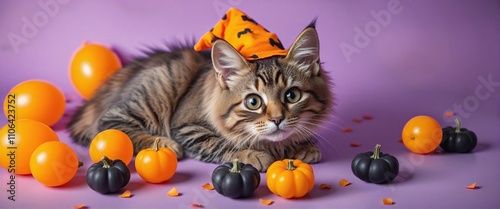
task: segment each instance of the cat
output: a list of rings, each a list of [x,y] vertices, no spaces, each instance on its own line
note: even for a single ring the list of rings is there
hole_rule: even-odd
[[[161,138],[160,146],[167,147],[173,150],[179,159],[185,156],[205,162],[222,163],[238,159],[243,163],[252,165],[261,172],[265,172],[272,162],[286,158],[300,159],[308,163],[317,163],[321,158],[321,153],[314,139],[315,131],[331,112],[334,101],[329,77],[321,65],[319,54],[320,50],[318,34],[313,20],[299,35],[289,49],[286,56],[278,56],[252,61],[247,60],[232,46],[224,40],[218,39],[214,41],[211,52],[195,52],[192,46],[175,47],[167,51],[158,51],[128,64],[114,74],[98,89],[93,97],[88,100],[75,112],[68,126],[71,137],[76,143],[88,146],[95,135],[106,129],[117,129],[126,133],[132,139],[135,155],[141,150],[150,147],[156,138]]]

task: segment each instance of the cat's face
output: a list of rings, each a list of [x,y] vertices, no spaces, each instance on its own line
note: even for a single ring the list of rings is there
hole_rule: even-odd
[[[214,109],[217,113],[218,125],[231,139],[253,143],[265,140],[274,142],[286,140],[303,140],[311,137],[314,131],[330,112],[333,100],[327,76],[321,68],[319,58],[319,43],[317,33],[313,26],[304,30],[289,50],[286,57],[274,57],[256,61],[248,62],[226,42],[220,40],[215,42],[213,47],[212,56],[217,75],[218,83],[223,90]]]

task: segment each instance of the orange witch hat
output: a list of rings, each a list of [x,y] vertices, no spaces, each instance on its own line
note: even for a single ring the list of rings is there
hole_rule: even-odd
[[[270,32],[247,15],[241,11],[235,8],[230,8],[222,18],[214,27],[214,28],[202,36],[198,43],[194,46],[194,50],[199,51],[208,49],[212,46],[212,42],[217,38],[226,40],[230,44],[237,50],[248,60],[256,60],[278,55],[286,55],[287,51],[283,47],[276,34]]]

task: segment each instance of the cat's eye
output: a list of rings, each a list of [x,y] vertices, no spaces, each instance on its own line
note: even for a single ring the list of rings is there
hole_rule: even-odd
[[[245,99],[244,103],[246,108],[250,109],[251,110],[255,110],[260,108],[262,104],[262,100],[261,97],[255,94],[249,94]]]
[[[285,94],[285,99],[287,103],[294,103],[298,102],[301,98],[301,91],[297,88],[290,88]]]

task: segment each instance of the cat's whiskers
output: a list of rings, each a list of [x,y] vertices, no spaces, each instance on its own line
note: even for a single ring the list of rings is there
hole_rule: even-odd
[[[337,125],[333,123],[330,124],[332,124],[339,128],[338,129],[334,129],[330,127],[320,124],[321,123],[319,122],[324,123],[324,121],[318,120],[318,123],[312,123],[314,122],[314,118],[313,120],[309,119],[313,122],[303,121],[302,123],[317,127],[321,129],[325,129],[330,131],[336,135],[339,136],[342,134],[340,130],[342,129],[341,126]],[[347,139],[351,139],[352,136],[350,135],[346,135],[348,136],[343,136],[346,137]]]
[[[323,125],[318,123],[315,123],[304,121],[301,123],[306,124],[312,126],[313,126],[317,127],[321,129],[325,129],[331,131],[334,135],[339,136],[341,136],[341,132],[339,127],[339,129],[334,129]],[[352,136],[350,135],[344,135],[342,136],[348,138],[346,139],[351,139]]]
[[[322,143],[320,139],[318,138],[320,138],[328,142],[324,137],[316,133],[311,129],[306,126],[299,124],[298,123],[295,127],[296,130],[301,133],[301,134],[304,138],[306,140],[309,142],[312,142],[317,141],[321,143]]]
[[[316,133],[312,130],[306,126],[299,124],[297,124],[296,129],[299,132],[305,132],[314,136],[320,144],[326,148],[328,148],[324,142],[328,143],[340,156],[341,154],[341,152],[337,149],[335,145],[328,140],[322,136]],[[323,140],[319,140],[318,137],[322,139]],[[330,153],[330,149],[326,149],[329,151]]]
[[[258,136],[259,135],[242,132],[232,137],[227,139],[226,141],[219,150],[214,153],[217,157],[218,155],[221,160],[224,160],[222,155],[226,154],[230,154],[227,156],[231,156],[233,152],[234,153],[243,149],[252,147],[252,144],[259,140],[255,140]],[[232,149],[226,150],[224,149],[228,146],[232,147],[230,148]],[[231,159],[224,159],[228,161],[233,160]],[[242,137],[240,136],[247,134],[246,136]]]
[[[255,143],[257,143],[257,145],[258,145],[260,141],[259,138],[260,134],[258,133],[256,134],[251,134],[247,136],[249,136],[248,138],[252,137],[252,141],[251,139],[250,142],[248,145],[248,149],[252,149]]]
[[[316,127],[329,130],[337,134],[341,133],[337,130],[339,129],[335,129],[328,126],[322,125],[324,124],[333,125],[338,128],[340,129],[343,128],[339,125],[332,122],[320,120],[317,120],[309,118],[310,119],[302,121],[300,122],[309,125],[311,125]],[[316,122],[318,123],[315,123]]]
[[[234,146],[235,142],[234,144],[235,139],[240,137],[240,136],[244,134],[244,132],[243,132],[236,135],[231,138],[228,138],[228,140],[225,140],[222,145],[218,150],[214,152],[214,156],[215,156],[220,159],[220,161],[224,160],[223,158],[223,154],[225,154],[227,152],[231,153],[235,152],[234,149],[236,149],[236,146]],[[225,150],[228,146],[232,148],[228,151]]]
[[[317,143],[315,142],[319,141],[315,135],[310,133],[306,130],[301,128],[296,128],[296,133],[297,133],[302,136],[303,136],[305,140],[302,141],[302,143],[308,143],[306,144],[317,146]]]

